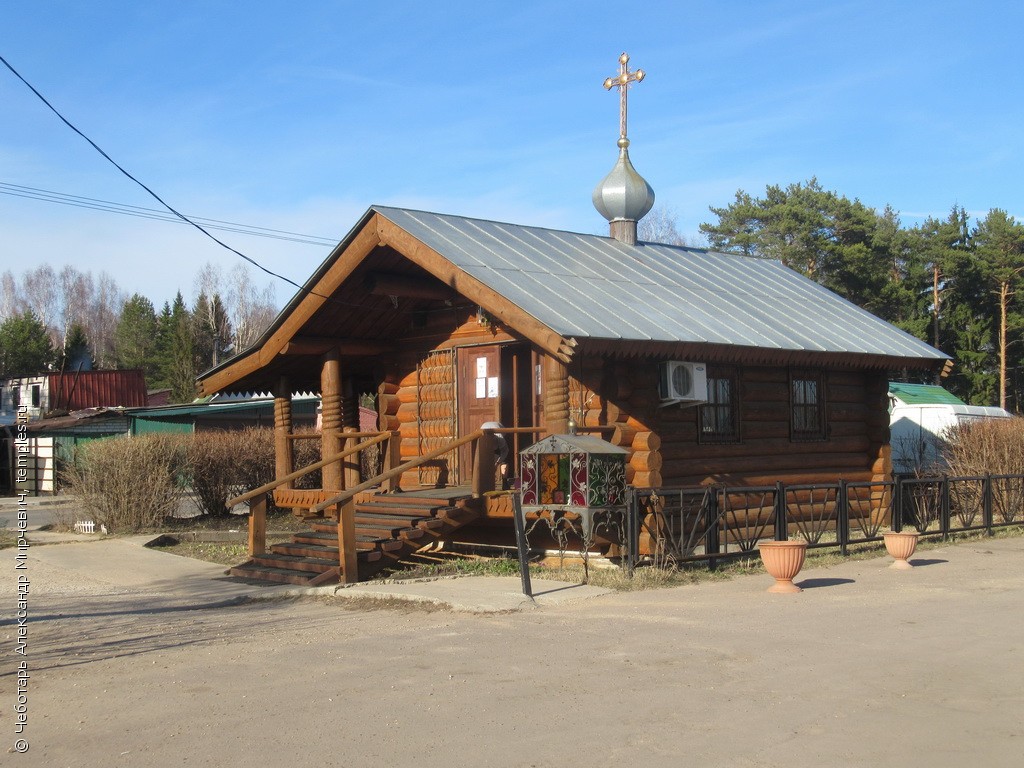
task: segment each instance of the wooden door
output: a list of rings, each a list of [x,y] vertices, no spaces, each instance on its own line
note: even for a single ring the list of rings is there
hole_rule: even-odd
[[[502,386],[500,345],[459,348],[457,358],[458,394],[458,424],[460,436],[465,436],[480,428],[484,423],[501,421],[501,396]],[[460,447],[459,460],[459,483],[470,483],[473,463],[472,444]]]

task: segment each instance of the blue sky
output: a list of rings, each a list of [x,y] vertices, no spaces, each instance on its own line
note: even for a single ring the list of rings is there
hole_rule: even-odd
[[[818,179],[823,186],[879,209],[890,203],[908,224],[960,204],[977,217],[996,206],[1024,219],[1021,4],[999,2],[727,2],[621,3],[593,2],[444,3],[96,2],[5,3],[0,10],[0,54],[112,157],[184,213],[340,239],[369,205],[379,203],[588,232],[607,231],[589,196],[616,158],[618,99],[600,86],[625,50],[648,77],[630,92],[630,157],[689,236],[739,189],[761,195],[766,185]],[[143,292],[159,304],[179,290],[191,297],[195,273],[208,260],[229,270],[239,259],[185,227],[0,195],[0,270],[22,271],[43,262],[112,273],[126,290]],[[156,204],[66,127],[5,69],[0,67],[0,182],[148,207]],[[327,254],[328,248],[222,233],[227,243],[301,283]],[[293,294],[290,285],[277,284],[279,304]]]

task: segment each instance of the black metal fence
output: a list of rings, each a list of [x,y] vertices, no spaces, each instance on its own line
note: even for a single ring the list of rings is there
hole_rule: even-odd
[[[914,528],[921,534],[948,538],[952,532],[984,531],[991,535],[997,527],[1024,524],[1024,475],[987,475],[974,477],[936,477],[901,479],[888,482],[838,482],[831,484],[742,487],[711,486],[696,488],[629,489],[627,502],[624,549],[628,568],[634,567],[642,556],[656,566],[672,567],[691,561],[707,561],[712,568],[721,558],[755,554],[758,541],[768,539],[804,538],[810,547],[835,547],[845,556],[851,545],[882,540],[882,530]]]

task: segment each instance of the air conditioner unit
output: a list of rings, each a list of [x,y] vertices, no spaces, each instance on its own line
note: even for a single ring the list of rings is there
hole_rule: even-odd
[[[695,404],[707,401],[707,387],[706,366],[702,363],[675,361],[665,361],[660,364],[659,391],[662,406],[680,403],[687,404]]]

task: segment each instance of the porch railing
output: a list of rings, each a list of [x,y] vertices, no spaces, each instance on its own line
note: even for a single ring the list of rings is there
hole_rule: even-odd
[[[299,479],[328,465],[341,462],[348,457],[359,454],[366,449],[385,442],[389,443],[384,462],[385,472],[390,472],[398,458],[400,436],[398,432],[346,432],[345,437],[350,440],[360,440],[339,452],[228,500],[225,505],[230,509],[241,503],[249,503],[248,548],[250,557],[266,552],[266,515],[269,498],[275,489]],[[346,562],[339,562],[342,578],[347,582],[349,578],[355,579],[355,544],[354,525],[346,540],[343,536],[342,526],[339,520],[339,551],[352,550],[352,560],[345,571]]]
[[[399,490],[400,477],[408,471],[458,450],[464,445],[473,444],[473,468],[471,492],[474,497],[480,497],[495,489],[496,461],[495,434],[540,433],[544,431],[532,428],[497,428],[478,430],[422,455],[400,462],[400,432],[347,432],[342,435],[349,440],[366,438],[340,452],[276,479],[271,482],[228,500],[226,504],[229,508],[249,502],[249,555],[253,556],[266,552],[266,515],[269,497],[274,490],[301,478],[332,463],[338,463],[371,447],[387,441],[388,445],[381,471],[364,481],[341,490],[329,497],[310,505],[311,514],[322,514],[333,507],[338,520],[339,575],[345,584],[356,580],[355,522],[354,517],[355,498],[359,493],[379,487],[389,491]]]

